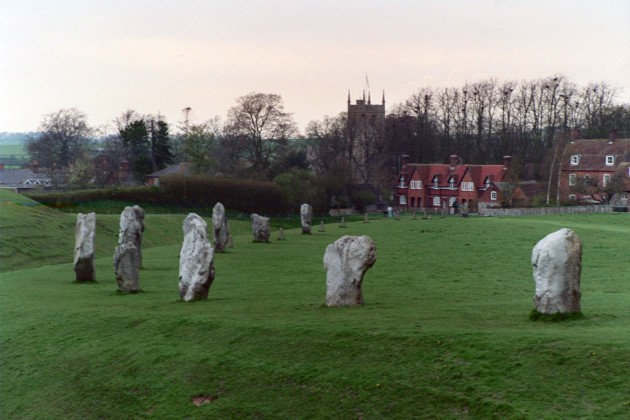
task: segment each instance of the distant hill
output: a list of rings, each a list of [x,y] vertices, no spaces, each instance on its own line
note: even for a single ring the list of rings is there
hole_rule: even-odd
[[[35,132],[0,132],[0,145],[5,144],[24,144],[29,137],[38,133]]]

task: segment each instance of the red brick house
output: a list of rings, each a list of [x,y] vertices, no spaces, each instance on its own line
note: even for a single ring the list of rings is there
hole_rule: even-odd
[[[612,130],[608,139],[579,139],[577,133],[573,131],[571,141],[564,150],[560,171],[560,195],[561,201],[586,204],[607,202],[612,199],[619,205],[627,206],[630,189],[630,174],[628,170],[630,159],[630,139],[617,139],[617,130]]]
[[[473,211],[481,207],[497,207],[505,204],[502,200],[509,196],[510,198],[522,194],[515,182],[508,182],[506,175],[509,171],[511,166],[511,157],[506,156],[502,165],[483,165],[461,164],[459,156],[451,155],[449,164],[420,164],[408,163],[404,155],[402,163],[402,169],[399,175],[397,184],[394,188],[394,198],[397,207],[411,210],[416,209],[437,209],[445,207],[456,208],[465,204]]]

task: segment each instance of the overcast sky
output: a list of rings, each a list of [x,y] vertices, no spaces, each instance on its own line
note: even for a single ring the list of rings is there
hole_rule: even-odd
[[[421,87],[456,87],[494,77],[502,81],[534,80],[562,73],[581,87],[592,81],[605,81],[623,90],[618,101],[630,104],[630,0],[392,0],[332,1],[160,0],[1,0],[0,11],[0,131],[35,131],[44,115],[72,106],[86,113],[91,126],[104,126],[129,108],[144,114],[162,114],[173,126],[182,119],[182,108],[191,107],[194,123],[219,115],[224,120],[235,99],[251,92],[281,94],[287,112],[292,112],[302,131],[308,122],[345,111],[348,89],[355,100],[365,87],[367,74],[373,99],[385,92],[388,109],[403,101]]]

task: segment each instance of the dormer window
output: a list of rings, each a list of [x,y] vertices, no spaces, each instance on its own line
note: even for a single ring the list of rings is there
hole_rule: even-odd
[[[400,179],[400,183],[399,187],[401,188],[405,188],[405,180],[403,175]]]
[[[579,165],[580,155],[572,155],[571,157],[570,164],[573,165]]]
[[[605,162],[606,166],[613,166],[614,164],[615,158],[614,160],[614,155],[607,155],[605,159]]]
[[[453,178],[451,177],[449,180],[449,189],[454,190],[455,188],[455,182]]]
[[[433,188],[437,188],[436,189],[439,187],[438,178],[437,176],[433,178]]]

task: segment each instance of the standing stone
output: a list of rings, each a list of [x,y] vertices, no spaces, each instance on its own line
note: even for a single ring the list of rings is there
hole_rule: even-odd
[[[414,210],[412,220],[417,220],[417,212],[415,211]]]
[[[325,225],[323,219],[320,224],[319,232],[325,232]]]
[[[223,252],[227,246],[229,238],[229,227],[227,222],[227,218],[224,207],[221,203],[217,203],[213,209],[212,221],[213,219],[213,242],[214,248],[216,252]]]
[[[286,240],[283,228],[281,227],[280,227],[277,240]]]
[[[366,212],[364,215],[364,223],[369,223],[368,216],[368,215]]]
[[[368,236],[351,236],[347,235],[327,246],[324,258],[324,266],[327,271],[326,285],[327,283],[326,300],[326,306],[345,306],[360,305],[364,303],[361,290],[361,285],[365,272],[374,265],[376,258],[376,246],[373,240]]]
[[[342,216],[340,224],[340,226],[338,227],[342,228],[346,228],[345,217]]]
[[[214,251],[207,236],[207,224],[201,217],[194,213],[190,213],[183,222],[184,241],[180,253],[179,278],[179,295],[182,300],[187,301],[206,299],[215,276],[215,272],[213,264]]]
[[[312,209],[312,207],[308,204],[302,204],[300,208],[301,223],[302,229],[302,234],[311,234]]]
[[[572,230],[564,228],[548,235],[538,242],[533,249],[531,260],[533,267],[533,275],[536,287],[534,301],[536,311],[543,314],[566,313],[576,313],[581,311],[580,303],[581,295],[580,286],[582,247],[581,240]]]
[[[94,212],[87,214],[78,213],[75,231],[75,245],[74,262],[75,280],[78,282],[91,281],[95,281],[94,248],[94,240],[96,225],[96,216]]]
[[[136,205],[132,207],[127,206],[121,214],[120,221],[119,240],[117,245],[122,245],[130,242],[134,244],[137,250],[137,266],[142,268],[142,255],[141,250],[142,236],[145,228],[144,223],[144,210]]]
[[[132,242],[127,242],[116,247],[114,257],[114,270],[119,290],[123,292],[135,293],[140,291],[139,282],[138,248]]]
[[[255,213],[251,214],[252,229],[254,240],[254,242],[263,242],[268,243],[270,235],[270,219],[267,217],[261,216]]]

